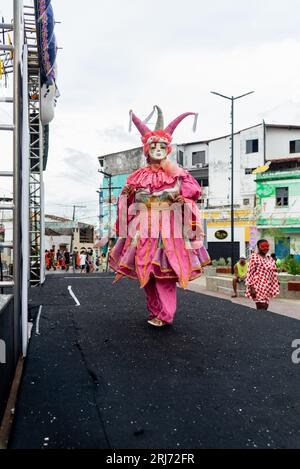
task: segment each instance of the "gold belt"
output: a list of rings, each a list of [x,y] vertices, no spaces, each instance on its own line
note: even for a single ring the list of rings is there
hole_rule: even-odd
[[[172,203],[164,202],[159,203],[157,202],[149,202],[144,205],[146,206],[148,210],[159,211],[166,210],[170,210],[170,205],[171,207]]]

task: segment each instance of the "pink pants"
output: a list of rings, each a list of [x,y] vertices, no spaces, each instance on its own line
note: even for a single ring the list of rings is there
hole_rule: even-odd
[[[168,323],[172,323],[175,314],[176,308],[176,281],[171,279],[167,279],[161,280],[151,276],[148,282],[144,288],[146,296],[147,302],[147,307],[150,313],[149,319],[157,318]]]

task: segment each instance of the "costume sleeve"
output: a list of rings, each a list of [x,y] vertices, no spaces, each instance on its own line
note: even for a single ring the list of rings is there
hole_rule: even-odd
[[[201,194],[201,188],[200,186],[193,176],[186,171],[185,170],[183,174],[181,177],[181,195],[186,198],[196,201],[198,200]]]
[[[117,204],[117,217],[115,225],[115,229],[116,235],[118,238],[120,235],[120,229],[121,223],[124,228],[128,223],[128,208],[134,201],[135,197],[134,193],[129,196],[124,193],[125,185],[119,196]],[[126,184],[127,186],[127,181]]]
[[[198,249],[203,248],[203,236],[204,234],[201,216],[199,209],[196,202],[199,198],[201,194],[201,188],[200,186],[193,176],[184,170],[181,176],[181,187],[180,194],[186,199],[186,203],[184,209],[184,223],[186,227],[189,227],[189,234],[186,233],[192,243],[194,249]]]
[[[251,256],[249,264],[247,271],[246,284],[247,286],[251,286],[254,285],[254,280],[256,269],[256,265],[255,256]]]

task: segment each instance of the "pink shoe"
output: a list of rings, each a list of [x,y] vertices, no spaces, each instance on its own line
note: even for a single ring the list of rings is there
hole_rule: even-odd
[[[156,327],[161,327],[168,324],[167,322],[161,320],[156,317],[147,321],[150,325],[152,325]]]

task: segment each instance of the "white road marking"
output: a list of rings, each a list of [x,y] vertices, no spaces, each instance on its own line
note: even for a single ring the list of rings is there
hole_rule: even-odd
[[[72,296],[76,303],[76,306],[80,306],[80,303],[76,297],[72,290],[72,286],[68,286],[68,289],[71,296]]]
[[[28,340],[31,338],[33,326],[32,322],[29,321],[27,324],[28,324]]]
[[[39,325],[42,309],[42,305],[40,305],[39,310],[39,311],[36,324],[36,331],[35,331],[37,335],[40,335],[39,329]]]

